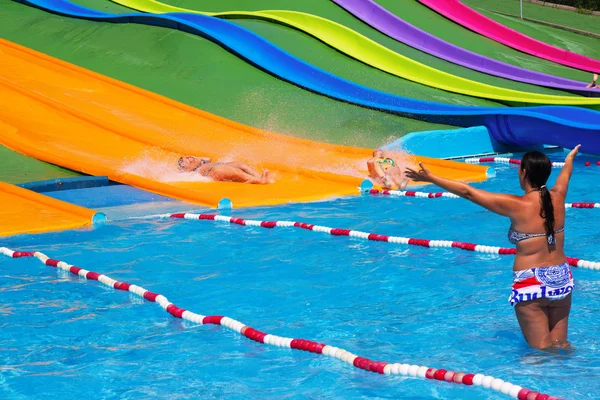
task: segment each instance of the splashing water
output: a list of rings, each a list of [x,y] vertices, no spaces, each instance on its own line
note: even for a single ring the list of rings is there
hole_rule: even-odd
[[[178,158],[172,153],[154,149],[145,151],[133,160],[128,160],[121,168],[122,172],[127,173],[162,182],[211,182],[212,180],[199,174],[198,172],[184,172],[179,170],[177,163]]]

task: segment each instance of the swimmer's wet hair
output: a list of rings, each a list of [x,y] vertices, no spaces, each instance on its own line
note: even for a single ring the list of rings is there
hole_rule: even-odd
[[[524,173],[524,179],[530,184],[533,189],[539,190],[540,194],[540,201],[541,209],[539,214],[541,218],[544,218],[544,224],[546,232],[546,236],[549,238],[555,234],[555,218],[554,207],[552,201],[552,196],[546,185],[552,169],[552,165],[550,160],[546,154],[538,151],[524,153],[519,167]]]
[[[180,170],[183,170],[183,163],[184,157],[180,157],[178,160],[178,166]]]

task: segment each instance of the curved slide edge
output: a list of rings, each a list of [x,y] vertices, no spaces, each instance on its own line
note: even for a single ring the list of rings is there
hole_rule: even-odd
[[[418,0],[423,4],[456,23],[500,43],[526,53],[560,64],[581,70],[600,74],[600,60],[594,59],[553,46],[530,37],[503,25],[481,14],[457,0]]]
[[[78,228],[90,225],[94,222],[98,223],[106,219],[104,214],[85,208],[65,202],[22,188],[2,182],[0,182],[0,229],[0,236],[9,236],[28,233],[40,233]]]
[[[107,176],[113,180],[170,197],[215,207],[224,197],[230,199],[235,207],[285,204],[291,201],[315,201],[358,194],[357,188],[366,176],[366,160],[370,157],[372,150],[316,142],[259,130],[225,119],[12,43],[0,39],[0,69],[4,72],[0,79],[0,143],[29,156],[89,174]],[[275,176],[275,184],[255,185],[226,182],[213,182],[193,173],[181,173],[177,167],[177,159],[182,155],[208,156],[223,161],[232,159],[246,162],[258,168],[268,167]],[[470,168],[463,164],[419,157],[404,162],[424,161],[440,175],[455,179],[479,181],[486,178],[486,168]]]
[[[402,150],[410,153],[421,154],[429,157],[446,158],[455,158],[472,157],[493,154],[505,153],[510,152],[508,148],[496,142],[489,134],[486,128],[482,126],[475,126],[475,127],[446,130],[423,131],[410,133],[382,147],[384,149],[391,151],[397,151]],[[543,146],[534,146],[530,149],[521,149],[524,150],[543,150]]]
[[[484,73],[520,82],[562,90],[589,97],[600,97],[600,90],[586,88],[587,82],[581,82],[519,67],[496,60],[459,47],[443,40],[405,21],[372,0],[331,0],[360,20],[392,38],[412,47],[447,61]]]
[[[503,88],[478,82],[446,73],[403,56],[358,33],[342,25],[318,16],[294,11],[274,10],[247,12],[236,11],[211,13],[176,7],[153,0],[111,0],[116,3],[140,11],[157,14],[172,13],[188,13],[196,15],[208,15],[218,17],[264,19],[287,25],[313,36],[337,50],[370,66],[399,77],[438,89],[461,94],[500,101],[514,105],[575,105],[600,109],[600,98],[588,98],[540,94]]]
[[[582,143],[582,151],[593,154],[600,154],[600,112],[574,107],[489,108],[458,106],[415,100],[375,90],[353,83],[310,65],[282,50],[255,34],[235,24],[215,18],[194,14],[134,14],[114,15],[93,10],[62,0],[21,0],[21,1],[58,14],[93,20],[126,23],[132,22],[169,27],[202,36],[209,39],[241,57],[250,63],[282,79],[312,91],[338,100],[432,122],[464,127],[483,125],[499,143],[514,146],[525,146],[545,144],[571,148]]]

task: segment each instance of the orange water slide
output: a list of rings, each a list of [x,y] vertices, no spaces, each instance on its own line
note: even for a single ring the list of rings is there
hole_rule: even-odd
[[[338,196],[357,194],[357,187],[365,176],[366,161],[372,150],[315,142],[264,131],[233,122],[15,44],[0,39],[0,143],[24,154],[74,170],[93,175],[107,175],[110,179],[179,199],[215,207],[221,198],[228,197],[236,207],[280,204],[289,202],[321,200]],[[178,172],[176,162],[179,156],[187,154],[205,156],[221,161],[242,160],[259,169],[268,167],[277,182],[267,185],[254,185],[224,182],[209,182],[196,174]],[[418,157],[439,175],[471,181],[485,179],[485,167]]]
[[[15,186],[0,181],[0,237],[26,233],[39,233],[58,230],[72,229],[90,225],[96,213],[95,211],[58,200]]]

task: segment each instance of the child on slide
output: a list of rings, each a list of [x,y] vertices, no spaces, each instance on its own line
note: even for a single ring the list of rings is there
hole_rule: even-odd
[[[381,149],[376,149],[373,153],[373,157],[368,160],[367,164],[371,180],[377,185],[379,185],[388,189],[395,189],[404,190],[408,184],[408,180],[401,169],[393,158],[387,157]]]

